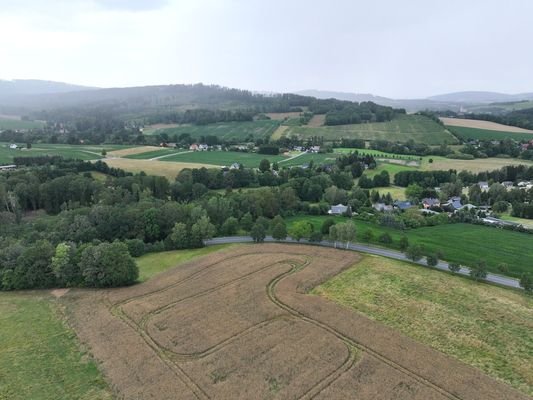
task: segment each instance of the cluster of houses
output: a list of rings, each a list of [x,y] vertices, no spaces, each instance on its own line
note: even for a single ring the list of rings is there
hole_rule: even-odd
[[[293,146],[292,149],[294,151],[312,153],[319,153],[320,151],[320,146],[314,145],[316,146],[307,146],[309,147],[303,146]]]
[[[522,150],[524,150],[524,151],[529,149],[533,149],[533,139],[521,145]]]

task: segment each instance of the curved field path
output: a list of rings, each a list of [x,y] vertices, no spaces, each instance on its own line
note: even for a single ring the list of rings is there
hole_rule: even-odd
[[[142,284],[126,288],[106,290],[72,290],[60,297],[69,312],[71,322],[81,339],[101,363],[102,370],[120,398],[133,399],[382,399],[412,399],[427,400],[456,399],[511,400],[528,398],[511,388],[495,381],[478,371],[414,341],[375,321],[320,297],[307,294],[311,289],[359,261],[360,257],[355,253],[317,247],[273,244],[233,247],[181,265]]]

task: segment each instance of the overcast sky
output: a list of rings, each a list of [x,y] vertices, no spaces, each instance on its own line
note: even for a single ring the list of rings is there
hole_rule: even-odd
[[[513,93],[533,91],[533,0],[460,0],[456,1],[404,0],[330,0],[326,1],[256,0],[0,0],[0,79],[35,78],[103,87],[202,82],[254,90],[275,91],[294,91],[304,89],[319,89],[374,94],[398,98],[410,98],[463,90],[483,90]]]

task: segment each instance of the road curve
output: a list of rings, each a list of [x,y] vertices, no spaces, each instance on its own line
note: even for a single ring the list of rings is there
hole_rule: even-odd
[[[387,257],[403,261],[407,261],[413,263],[413,261],[408,259],[404,254],[398,251],[356,243],[347,245],[340,244],[336,247],[338,248]],[[228,237],[218,237],[204,241],[205,245],[227,244],[236,243],[250,243],[254,240],[249,236],[230,236]],[[488,273],[485,281],[512,288],[522,289],[519,284],[519,280],[512,278]],[[303,239],[299,242],[293,239],[289,238],[282,240],[275,240],[270,235],[264,238],[264,242],[296,243],[316,245],[327,247],[335,247],[334,243],[329,241],[313,242]],[[440,270],[449,271],[447,262],[439,260],[435,268]],[[457,273],[462,275],[469,276],[470,270],[466,267],[462,267]],[[427,266],[425,258],[415,263],[420,265]]]

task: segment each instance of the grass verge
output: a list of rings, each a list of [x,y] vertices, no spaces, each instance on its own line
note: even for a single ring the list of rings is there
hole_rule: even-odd
[[[355,310],[396,329],[410,337],[482,370],[489,375],[507,383],[529,395],[533,394],[533,304],[533,298],[512,290],[485,285],[403,262],[375,256],[365,256],[360,263],[316,288],[312,292]]]
[[[76,399],[90,400],[95,399],[111,399],[112,395],[94,362],[80,350],[74,332],[63,322],[61,311],[52,297],[44,292],[0,293],[0,399],[21,399],[43,400]]]
[[[146,254],[136,259],[139,270],[139,280],[143,282],[156,275],[167,270],[192,259],[193,258],[209,254],[230,246],[229,244],[225,244],[221,245],[217,245],[196,249],[178,250]]]

